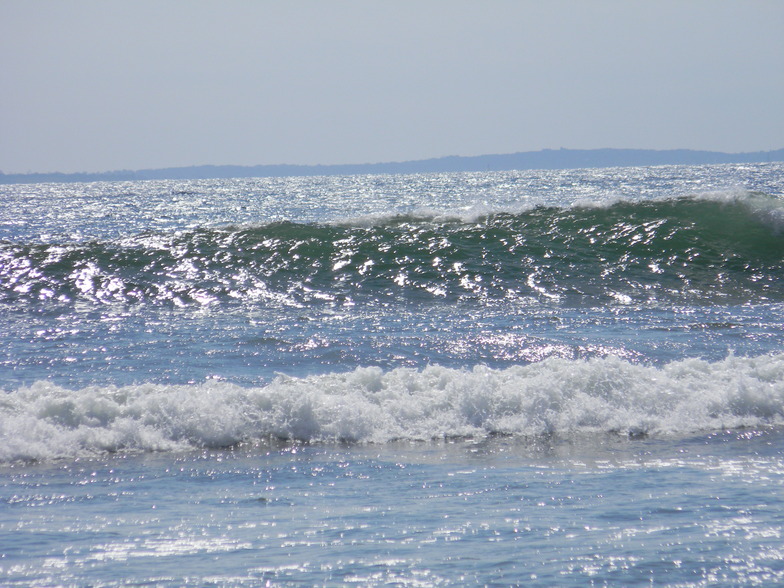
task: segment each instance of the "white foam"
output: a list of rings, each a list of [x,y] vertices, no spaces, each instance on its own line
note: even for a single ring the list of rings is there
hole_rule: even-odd
[[[244,441],[274,437],[321,442],[340,440],[381,443],[397,439],[423,440],[453,436],[483,436],[494,433],[532,436],[545,434],[568,435],[615,432],[622,434],[676,435],[699,431],[784,424],[784,354],[751,358],[730,357],[716,364],[693,358],[661,367],[641,366],[616,358],[576,361],[553,359],[534,364],[498,370],[480,366],[467,371],[434,366],[423,370],[360,368],[352,372],[301,378],[279,377],[264,387],[244,388],[225,382],[172,386],[150,384],[121,387],[92,387],[72,391],[43,381],[3,396],[0,405],[0,462],[70,458],[110,451],[164,451],[225,446]]]

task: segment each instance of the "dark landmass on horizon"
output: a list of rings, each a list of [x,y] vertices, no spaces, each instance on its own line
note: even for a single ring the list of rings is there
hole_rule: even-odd
[[[0,184],[154,180],[173,179],[215,179],[269,177],[389,174],[525,170],[538,169],[562,169],[674,165],[688,165],[777,162],[784,161],[784,149],[742,153],[730,153],[681,149],[671,150],[627,149],[598,149],[582,150],[561,148],[509,154],[470,156],[452,156],[413,161],[357,164],[313,165],[260,165],[254,166],[210,165],[142,170],[124,170],[94,173],[48,173],[0,174]]]

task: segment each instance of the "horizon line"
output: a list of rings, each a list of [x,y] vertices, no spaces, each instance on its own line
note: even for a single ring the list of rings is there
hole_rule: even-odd
[[[547,155],[606,154],[635,156],[672,155],[676,154],[720,158],[743,158],[736,163],[750,163],[749,157],[755,158],[775,154],[781,158],[771,161],[784,161],[784,148],[768,150],[731,152],[684,148],[661,149],[605,147],[601,148],[579,149],[560,147],[518,152],[471,155],[450,155],[419,159],[361,163],[307,164],[282,163],[274,164],[200,164],[134,169],[128,168],[94,172],[87,171],[69,172],[19,172],[6,173],[0,170],[0,182],[7,183],[9,178],[27,179],[48,177],[55,178],[79,178],[138,174],[142,175],[202,170],[241,170],[278,171],[268,177],[278,177],[284,171],[322,171],[328,174],[331,169],[340,173],[362,173],[361,171],[349,172],[340,170],[369,170],[364,173],[407,173],[403,171],[381,171],[380,168],[391,168],[418,167],[446,162],[461,162],[470,166],[470,162],[507,159]],[[626,167],[636,165],[668,165],[664,162],[607,164],[598,167]],[[587,161],[572,161],[572,164],[584,163],[586,167],[597,167],[596,162]],[[567,169],[580,166],[560,162],[557,168]],[[483,171],[466,169],[446,169],[445,171]],[[708,161],[703,163],[733,163],[733,161]],[[127,179],[168,179],[164,178],[141,177]],[[505,168],[490,171],[510,171],[517,168]],[[428,173],[426,169],[412,170],[416,173]],[[526,165],[523,169],[538,169]],[[322,175],[308,173],[299,175]],[[553,169],[548,165],[543,169]],[[192,179],[208,179],[201,177]]]

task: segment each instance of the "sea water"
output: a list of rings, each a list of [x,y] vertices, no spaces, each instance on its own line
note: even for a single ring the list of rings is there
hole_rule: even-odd
[[[754,585],[784,582],[784,164],[760,164],[441,174],[19,185],[0,186],[0,580],[3,585],[678,585]]]

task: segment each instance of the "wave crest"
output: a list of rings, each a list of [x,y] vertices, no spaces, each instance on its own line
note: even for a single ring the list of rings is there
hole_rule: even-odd
[[[614,301],[702,303],[784,299],[781,276],[784,271],[784,202],[768,196],[746,192],[710,194],[665,200],[617,201],[602,206],[540,207],[513,213],[494,213],[463,219],[428,212],[381,218],[360,225],[316,225],[281,222],[262,226],[196,230],[171,234],[153,233],[117,241],[65,245],[0,243],[0,301],[41,303],[86,300],[96,303],[206,305],[236,302],[299,305],[388,300],[392,297],[425,301],[433,299],[491,301],[523,298],[584,304],[606,304]]]

